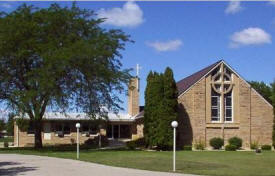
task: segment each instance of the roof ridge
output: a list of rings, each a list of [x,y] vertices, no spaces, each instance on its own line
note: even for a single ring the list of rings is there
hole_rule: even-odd
[[[206,74],[211,70],[218,64],[225,61],[222,60],[220,60],[212,64],[207,66],[200,70],[184,78],[177,82],[177,86],[179,94],[179,95],[185,91],[194,84]]]

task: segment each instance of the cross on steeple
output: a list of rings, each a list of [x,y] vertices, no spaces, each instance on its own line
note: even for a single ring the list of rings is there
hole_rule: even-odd
[[[136,76],[139,77],[139,71],[140,71],[142,67],[138,66],[140,65],[138,63],[136,66]]]

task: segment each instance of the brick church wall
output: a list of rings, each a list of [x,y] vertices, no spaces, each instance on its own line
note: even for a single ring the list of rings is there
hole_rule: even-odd
[[[251,89],[250,85],[235,75],[234,74],[233,101],[233,123],[211,123],[211,105],[208,101],[207,98],[211,99],[210,94],[206,91],[210,89],[207,83],[209,83],[207,76],[199,81],[183,94],[179,96],[178,100],[179,104],[179,114],[178,143],[180,145],[188,145],[193,144],[201,140],[209,147],[209,140],[214,137],[220,137],[225,139],[225,144],[227,144],[229,138],[236,136],[240,137],[243,141],[243,148],[249,149],[251,142],[257,142],[260,144],[271,144],[272,142],[273,109],[255,90]]]

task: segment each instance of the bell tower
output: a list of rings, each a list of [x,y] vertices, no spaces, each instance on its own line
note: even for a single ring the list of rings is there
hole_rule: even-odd
[[[136,67],[137,73],[137,75],[135,77],[131,78],[128,88],[128,114],[132,116],[134,116],[138,114],[139,112],[139,81],[139,71],[141,68],[138,63]]]

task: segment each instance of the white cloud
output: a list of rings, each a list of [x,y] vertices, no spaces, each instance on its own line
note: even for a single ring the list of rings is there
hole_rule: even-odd
[[[117,8],[117,7],[110,9],[100,9],[98,12],[98,17],[101,18],[107,18],[105,22],[103,23],[107,24],[122,27],[134,27],[139,25],[144,22],[143,16],[143,12],[139,6],[135,3],[131,1],[129,1],[124,4],[122,8]]]
[[[267,44],[271,43],[271,35],[264,31],[263,29],[259,28],[255,28],[251,27],[238,32],[235,32],[230,38],[231,41],[229,46],[234,48],[247,45],[254,45]]]
[[[176,40],[171,40],[164,42],[157,41],[153,42],[147,42],[146,44],[151,47],[160,52],[171,51],[177,50],[182,45],[182,41],[178,39]]]
[[[4,8],[8,9],[12,7],[11,4],[6,3],[2,3],[0,6]]]
[[[241,3],[238,1],[230,1],[229,4],[225,10],[225,13],[228,14],[234,14],[242,10],[244,8],[241,7]]]

